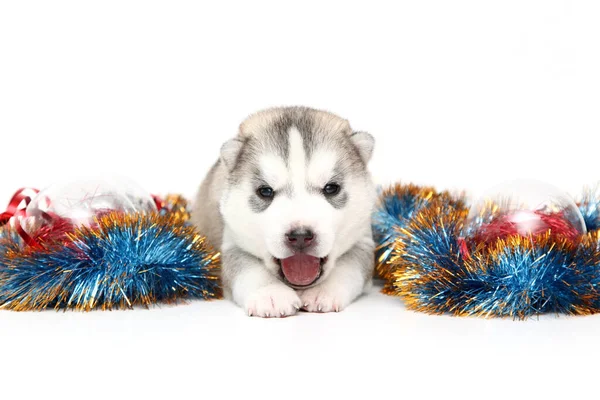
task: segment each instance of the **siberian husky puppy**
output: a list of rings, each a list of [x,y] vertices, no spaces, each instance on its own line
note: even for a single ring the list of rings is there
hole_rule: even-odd
[[[300,308],[310,312],[341,311],[371,286],[374,263],[374,245],[371,228],[371,217],[376,198],[376,191],[367,167],[374,147],[374,139],[369,133],[353,131],[347,121],[329,112],[301,107],[284,107],[264,110],[250,116],[240,124],[238,135],[223,144],[220,156],[201,184],[192,211],[192,222],[222,254],[222,280],[225,296],[240,306],[249,316],[280,317],[294,315]]]

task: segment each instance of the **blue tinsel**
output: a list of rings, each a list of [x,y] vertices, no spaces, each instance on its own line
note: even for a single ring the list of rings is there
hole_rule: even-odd
[[[376,258],[378,261],[378,274],[382,276],[385,265],[389,259],[393,248],[392,245],[400,233],[400,229],[405,227],[415,215],[417,213],[433,201],[440,204],[457,206],[463,202],[462,198],[458,198],[453,197],[447,193],[437,193],[433,188],[427,187],[421,187],[414,185],[403,185],[397,184],[393,188],[385,190],[379,187],[379,202],[373,214],[372,225],[374,238],[376,242]]]
[[[171,221],[168,217],[139,215],[129,217],[127,222],[107,219],[99,231],[81,230],[74,234],[66,245],[50,245],[38,250],[24,249],[16,242],[7,237],[0,241],[0,307],[17,310],[39,310],[47,308],[69,308],[81,310],[121,308],[128,308],[138,305],[146,306],[158,302],[170,302],[182,299],[219,297],[219,286],[214,273],[219,258],[193,229]]]
[[[584,219],[586,227],[588,231],[594,231],[600,229],[600,208],[598,203],[598,199],[600,196],[600,190],[587,190],[578,205]]]
[[[580,244],[564,242],[542,241],[534,244],[527,240],[510,239],[498,241],[492,249],[471,248],[470,256],[463,254],[460,234],[465,216],[464,208],[454,207],[448,203],[435,202],[429,206],[407,210],[407,202],[392,192],[387,193],[380,203],[387,207],[378,211],[392,210],[388,222],[400,214],[393,210],[401,209],[406,218],[400,224],[402,231],[396,230],[396,242],[388,242],[381,251],[386,251],[391,254],[387,267],[387,293],[401,296],[410,308],[424,312],[462,315],[505,316],[520,318],[546,313],[587,314],[600,312],[600,246],[597,228],[600,200],[588,195],[585,202],[580,203],[589,231]],[[394,229],[387,224],[378,225],[386,218],[375,219],[375,232]]]

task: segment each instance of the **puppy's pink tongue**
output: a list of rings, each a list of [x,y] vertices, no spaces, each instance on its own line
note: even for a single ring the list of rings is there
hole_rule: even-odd
[[[286,278],[291,284],[301,286],[308,285],[317,279],[320,271],[320,258],[304,254],[297,254],[295,255],[281,260],[281,265],[283,273]]]

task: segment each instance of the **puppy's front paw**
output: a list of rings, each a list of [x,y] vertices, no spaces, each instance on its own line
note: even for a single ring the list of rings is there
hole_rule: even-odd
[[[353,298],[351,291],[344,285],[326,282],[322,284],[308,289],[300,294],[303,309],[310,312],[337,312],[342,310],[352,302]]]
[[[284,317],[293,315],[300,309],[301,305],[300,299],[294,290],[281,284],[272,284],[261,288],[249,296],[245,304],[245,310],[249,316],[268,317]]]

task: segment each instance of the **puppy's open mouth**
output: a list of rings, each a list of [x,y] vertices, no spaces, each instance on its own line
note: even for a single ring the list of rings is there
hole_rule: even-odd
[[[298,288],[309,286],[316,282],[319,278],[321,274],[323,266],[327,260],[327,257],[321,258],[302,253],[299,253],[284,259],[279,259],[275,258],[276,263],[280,266],[280,273],[285,281],[291,286]]]

